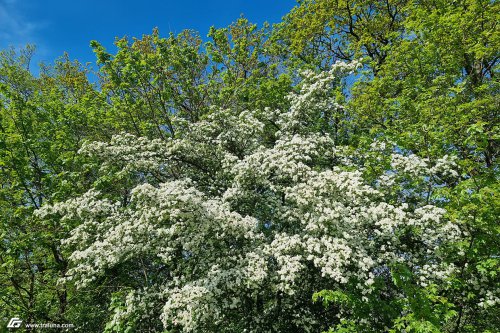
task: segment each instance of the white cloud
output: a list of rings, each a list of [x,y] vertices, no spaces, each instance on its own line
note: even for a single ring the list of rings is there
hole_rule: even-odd
[[[35,35],[43,26],[42,22],[37,22],[27,19],[22,13],[20,9],[21,5],[18,0],[0,0],[0,48],[5,48],[10,46],[19,47],[23,46],[28,43],[36,43],[37,41]]]

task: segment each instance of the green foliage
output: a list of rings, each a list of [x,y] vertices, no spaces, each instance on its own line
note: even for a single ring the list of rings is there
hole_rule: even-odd
[[[42,67],[40,77],[36,78],[30,73],[29,68],[33,48],[29,47],[17,54],[13,50],[0,52],[0,230],[2,241],[0,256],[1,312],[2,318],[9,318],[16,314],[22,314],[24,320],[30,321],[43,318],[54,322],[69,321],[68,313],[74,305],[72,286],[57,284],[57,280],[65,274],[67,267],[67,258],[60,248],[60,240],[68,235],[69,229],[57,221],[42,223],[33,219],[32,212],[43,204],[56,202],[81,192],[92,180],[92,171],[77,152],[82,141],[87,137],[99,138],[99,94],[87,80],[86,71],[79,63],[70,61],[66,56],[56,61],[53,67]],[[90,298],[82,294],[81,302]],[[82,318],[87,314],[83,312],[76,315]]]
[[[393,42],[402,38],[404,30],[402,23],[405,17],[404,6],[409,2],[404,0],[373,1],[327,0],[300,0],[298,5],[288,14],[284,18],[283,22],[276,27],[274,39],[287,46],[283,52],[290,51],[302,62],[315,66],[326,67],[337,60],[348,60],[357,59],[365,56],[370,58],[372,67],[375,73],[387,56],[388,50]],[[292,57],[291,61],[295,62]]]
[[[407,330],[469,332],[492,330],[499,327],[498,311],[487,306],[483,310],[477,282],[481,280],[482,287],[493,292],[498,281],[498,220],[499,212],[498,189],[499,120],[498,75],[499,64],[498,1],[423,1],[418,3],[403,1],[368,2],[360,1],[302,1],[285,19],[276,32],[276,38],[286,44],[299,58],[299,63],[321,67],[335,60],[366,56],[366,72],[351,86],[350,107],[352,128],[350,132],[351,143],[362,145],[366,137],[383,137],[431,160],[448,153],[457,156],[461,171],[461,180],[431,190],[429,200],[446,208],[450,218],[464,225],[464,239],[446,254],[460,269],[460,274],[452,279],[448,286],[438,286],[439,295],[447,294],[446,306],[449,310],[434,308],[442,301],[434,299],[428,290],[417,299],[433,301],[417,302],[409,313],[399,319],[399,328],[406,325]],[[433,311],[439,311],[433,318],[420,321]],[[426,316],[417,313],[421,310],[427,312]],[[436,322],[437,317],[444,318],[443,322]],[[374,163],[374,171],[379,167]]]

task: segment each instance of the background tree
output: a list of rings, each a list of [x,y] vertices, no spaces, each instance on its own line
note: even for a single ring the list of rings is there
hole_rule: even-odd
[[[406,7],[407,18],[404,22],[405,34],[410,37],[399,40],[387,52],[387,56],[376,77],[360,82],[353,91],[352,106],[358,118],[357,124],[372,135],[390,138],[415,153],[433,160],[444,154],[457,155],[462,177],[437,193],[448,192],[449,201],[443,203],[452,218],[464,224],[464,239],[456,250],[450,252],[450,259],[463,269],[446,294],[455,305],[459,313],[452,331],[479,331],[498,327],[498,313],[483,302],[475,281],[482,280],[485,289],[494,290],[498,279],[498,208],[499,102],[498,68],[499,64],[498,3],[487,1],[422,1],[418,5],[410,4]]]
[[[498,77],[499,61],[498,2],[481,0],[439,1],[359,1],[303,0],[278,25],[258,27],[242,17],[226,28],[211,28],[206,41],[192,30],[162,38],[157,30],[139,39],[118,38],[116,54],[109,53],[96,41],[91,42],[98,61],[97,84],[88,81],[89,70],[65,55],[50,66],[42,65],[38,77],[30,72],[31,46],[18,53],[8,49],[0,54],[0,234],[0,300],[6,321],[15,313],[27,321],[72,322],[82,331],[224,331],[228,332],[326,330],[345,332],[373,331],[484,332],[498,330],[499,207],[498,156]]]
[[[87,71],[77,62],[70,61],[67,56],[58,60],[53,67],[43,67],[39,78],[34,77],[28,69],[34,48],[28,47],[18,54],[11,50],[0,53],[0,174],[0,216],[2,237],[0,274],[2,311],[1,316],[7,319],[16,314],[23,315],[23,319],[30,321],[40,320],[52,322],[88,321],[91,314],[81,307],[87,302],[96,306],[100,304],[100,294],[74,294],[72,286],[57,284],[57,280],[66,274],[68,260],[60,248],[60,240],[68,235],[69,230],[56,221],[40,223],[32,218],[32,212],[45,204],[53,203],[78,194],[92,183],[93,173],[77,152],[84,139],[106,139],[98,126],[102,99],[87,78]],[[99,317],[99,310],[92,313]]]
[[[404,36],[404,29],[402,23],[406,16],[405,7],[408,1],[402,0],[370,1],[338,0],[300,0],[295,8],[283,18],[283,22],[276,25],[273,38],[280,45],[284,46],[284,55],[291,51],[292,57],[292,62],[299,62],[319,67],[323,69],[327,68],[337,60],[349,61],[363,57],[370,58],[370,67],[375,75],[387,56],[387,49],[391,47],[393,42],[400,39]]]

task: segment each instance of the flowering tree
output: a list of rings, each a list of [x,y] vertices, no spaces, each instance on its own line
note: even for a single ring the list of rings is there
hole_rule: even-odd
[[[80,151],[101,164],[99,181],[85,195],[39,209],[38,217],[46,220],[59,219],[71,232],[71,237],[62,241],[72,265],[62,282],[73,281],[82,289],[104,284],[110,288],[112,316],[106,327],[107,331],[232,332],[314,332],[331,328],[369,332],[414,325],[413,316],[431,331],[439,315],[454,315],[437,291],[455,272],[455,267],[447,262],[444,249],[458,239],[461,230],[449,220],[438,202],[445,200],[438,189],[455,177],[454,159],[448,156],[432,161],[411,154],[389,142],[375,141],[366,149],[338,145],[335,141],[336,125],[330,120],[348,116],[333,87],[358,67],[359,62],[349,63],[337,63],[328,71],[320,73],[305,72],[296,92],[288,95],[289,109],[242,111],[234,109],[214,109],[200,122],[188,123],[179,118],[172,121],[177,136],[166,140],[152,140],[127,134],[117,135],[108,143],[94,142],[86,144]],[[312,299],[322,300],[326,307]]]

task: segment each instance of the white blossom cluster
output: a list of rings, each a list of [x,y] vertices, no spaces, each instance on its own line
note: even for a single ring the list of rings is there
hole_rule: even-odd
[[[72,251],[67,279],[75,281],[78,286],[87,287],[104,277],[112,270],[126,268],[131,279],[143,279],[143,289],[129,285],[125,308],[116,311],[109,325],[134,317],[156,316],[166,330],[174,328],[186,332],[218,332],[319,331],[318,314],[311,300],[312,293],[325,288],[334,289],[353,288],[365,298],[377,291],[377,281],[388,280],[385,274],[393,264],[405,264],[416,274],[422,286],[442,281],[455,270],[440,258],[439,246],[455,240],[458,235],[458,228],[445,218],[445,211],[423,201],[419,204],[394,201],[386,196],[383,187],[377,188],[364,178],[362,165],[355,165],[349,149],[337,146],[327,134],[297,130],[302,126],[311,126],[307,119],[322,110],[343,108],[333,101],[324,99],[335,80],[352,72],[360,63],[336,63],[330,71],[320,74],[306,73],[300,92],[289,95],[291,109],[277,112],[279,119],[274,144],[264,143],[265,121],[249,110],[235,115],[231,110],[215,110],[204,120],[187,126],[183,133],[167,142],[137,138],[127,134],[115,137],[111,143],[92,143],[83,148],[85,152],[112,164],[118,160],[125,162],[124,169],[146,172],[161,168],[169,177],[159,184],[139,183],[131,190],[131,199],[125,206],[108,194],[93,190],[80,197],[52,206],[45,206],[37,214],[42,218],[61,218],[68,223],[79,222],[63,245]],[[401,173],[424,179],[436,173],[454,174],[452,160],[446,157],[434,164],[415,155],[406,156],[394,153],[391,158],[391,167],[377,182],[397,186],[394,174]],[[375,148],[383,150],[385,146],[377,143]]]
[[[314,122],[317,117],[328,113],[332,114],[343,110],[344,106],[339,104],[335,96],[330,93],[336,82],[341,78],[351,74],[357,69],[363,67],[360,61],[355,60],[349,63],[338,61],[327,71],[316,73],[308,69],[302,73],[303,79],[302,85],[298,93],[292,93],[287,96],[290,103],[290,111],[281,115],[277,122],[282,128],[282,132],[297,131]]]

